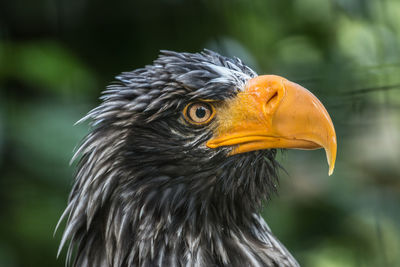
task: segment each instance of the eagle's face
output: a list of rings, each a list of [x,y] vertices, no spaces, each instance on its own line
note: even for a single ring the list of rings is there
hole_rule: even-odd
[[[274,159],[276,148],[299,148],[310,149],[325,147],[330,165],[333,171],[336,143],[334,130],[328,114],[320,102],[304,88],[278,76],[269,75],[257,77],[256,73],[246,66],[238,59],[229,59],[212,52],[197,54],[166,52],[151,66],[133,72],[125,73],[118,77],[121,83],[110,86],[103,97],[106,101],[96,110],[101,118],[99,124],[115,125],[114,131],[122,130],[125,134],[123,138],[124,142],[119,151],[122,166],[127,172],[138,171],[148,168],[149,174],[164,175],[171,178],[168,183],[184,183],[204,188],[204,182],[213,187],[218,182],[225,187],[220,189],[226,193],[243,184],[252,183],[254,179],[263,179],[268,189],[274,189],[275,169],[276,163]],[[109,113],[109,121],[103,121],[106,113]],[[193,179],[194,174],[205,179]]]
[[[177,233],[197,238],[207,246],[209,241],[201,240],[202,235],[210,237],[218,231],[217,242],[223,243],[221,229],[232,235],[228,230],[254,225],[254,216],[263,201],[275,188],[277,163],[275,159],[276,149],[283,148],[311,149],[325,148],[331,173],[333,169],[336,155],[336,135],[328,113],[316,97],[304,88],[281,77],[272,75],[259,76],[238,59],[229,59],[210,51],[196,54],[170,52],[166,51],[150,66],[117,76],[118,82],[109,86],[102,97],[103,102],[83,119],[91,119],[93,129],[85,139],[75,155],[81,157],[74,187],[64,216],[70,216],[62,244],[68,238],[82,247],[83,253],[93,253],[93,244],[107,254],[107,258],[98,257],[97,261],[112,260],[118,253],[118,263],[128,265],[125,260],[129,258],[133,262],[139,257],[142,261],[149,252],[148,246],[163,239],[166,243],[159,249],[175,249],[176,243],[164,239]],[[76,256],[78,262],[88,260],[84,254]],[[144,246],[146,253],[139,252]],[[246,265],[247,260],[239,261]],[[264,227],[260,224],[257,231]]]

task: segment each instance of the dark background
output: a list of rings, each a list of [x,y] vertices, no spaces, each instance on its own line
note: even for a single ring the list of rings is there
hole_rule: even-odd
[[[302,84],[320,98],[331,115],[338,134],[338,158],[334,174],[329,177],[324,151],[288,151],[278,155],[288,174],[281,172],[280,193],[267,204],[263,214],[275,233],[304,266],[318,267],[377,266],[400,266],[400,90],[400,0],[342,0],[216,1],[152,0],[148,1],[118,0],[110,1],[78,0],[0,0],[0,266],[64,266],[65,252],[56,260],[56,253],[62,230],[52,236],[58,219],[64,209],[72,182],[73,167],[68,165],[74,147],[89,129],[87,124],[72,126],[76,121],[97,104],[100,93],[116,74],[150,64],[156,58],[160,49],[195,52],[207,47],[228,56],[237,56],[261,74],[277,74]]]

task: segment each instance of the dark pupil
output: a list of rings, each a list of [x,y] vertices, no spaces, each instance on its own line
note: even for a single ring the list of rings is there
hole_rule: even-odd
[[[204,117],[206,114],[206,109],[204,107],[200,107],[196,109],[196,116],[199,118],[204,118]]]

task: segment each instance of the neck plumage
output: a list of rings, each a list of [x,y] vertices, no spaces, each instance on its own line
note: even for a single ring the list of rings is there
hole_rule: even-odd
[[[189,185],[181,183],[170,184],[170,176],[158,176],[126,180],[122,176],[112,181],[106,179],[102,182],[93,178],[91,184],[99,183],[99,190],[106,190],[106,184],[115,181],[115,189],[104,202],[97,203],[100,192],[87,196],[83,193],[84,187],[74,193],[66,212],[71,214],[64,236],[71,239],[73,245],[77,245],[74,266],[264,266],[297,266],[296,262],[286,250],[272,234],[264,221],[250,205],[243,205],[248,197],[244,194],[228,195],[208,188],[207,192],[193,192]],[[174,179],[179,181],[184,177]]]
[[[219,155],[214,158],[215,165],[207,164],[200,166],[197,161],[192,166],[183,158],[153,166],[155,160],[147,162],[150,157],[142,153],[123,152],[121,148],[127,144],[117,141],[125,139],[127,133],[111,131],[100,135],[103,139],[94,133],[90,134],[76,153],[82,155],[78,168],[75,184],[70,196],[69,203],[61,219],[68,218],[60,249],[70,239],[67,261],[74,255],[73,266],[116,266],[294,266],[298,266],[294,259],[271,233],[264,221],[258,214],[262,201],[274,187],[275,168],[273,162],[274,154],[269,154],[269,159],[260,151],[245,156],[237,155],[227,159]],[[186,164],[186,168],[173,165],[178,162]],[[115,140],[112,145],[104,139]],[[257,167],[252,166],[257,161]]]

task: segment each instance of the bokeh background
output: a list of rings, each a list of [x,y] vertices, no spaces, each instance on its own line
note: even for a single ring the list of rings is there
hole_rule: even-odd
[[[335,173],[329,176],[324,151],[288,151],[278,155],[287,172],[281,172],[280,193],[267,203],[263,214],[274,232],[303,265],[312,267],[383,266],[400,266],[400,1],[390,0],[252,0],[205,0],[201,1],[167,0],[134,1],[130,0],[79,0],[1,0],[0,5],[0,266],[64,266],[64,251],[58,260],[56,256],[61,230],[53,236],[56,223],[65,206],[72,183],[73,166],[68,165],[74,147],[89,130],[88,124],[74,126],[75,122],[98,103],[100,93],[116,74],[150,64],[157,56],[160,49],[195,52],[207,47],[228,56],[237,56],[258,72],[282,75],[307,87],[325,103],[337,130],[339,149]]]

